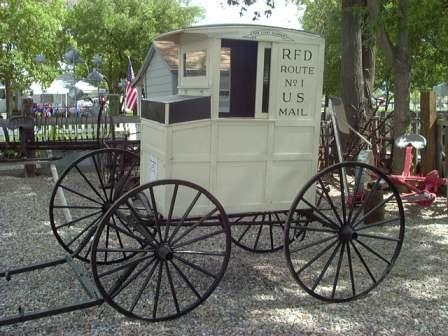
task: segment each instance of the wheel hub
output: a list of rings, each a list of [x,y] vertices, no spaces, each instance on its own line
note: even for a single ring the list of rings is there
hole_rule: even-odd
[[[347,242],[357,238],[357,236],[358,236],[356,232],[351,226],[352,225],[344,225],[340,231],[340,238],[342,241]]]
[[[168,246],[166,245],[162,245],[157,249],[156,253],[157,257],[161,260],[171,260],[173,257],[173,252],[171,248]]]
[[[108,201],[104,202],[104,203],[102,207],[102,209],[104,213],[107,212],[110,207],[111,207],[113,203],[109,201]]]

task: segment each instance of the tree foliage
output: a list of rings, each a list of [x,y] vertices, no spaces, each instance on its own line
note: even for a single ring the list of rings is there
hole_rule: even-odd
[[[0,0],[0,79],[6,85],[8,113],[12,108],[12,91],[26,88],[32,81],[37,79],[49,81],[50,74],[58,65],[59,53],[65,42],[64,34],[61,29],[64,16],[64,0]],[[47,63],[42,67],[35,63],[35,56],[44,49],[46,52]]]
[[[127,65],[127,56],[132,58],[134,69],[138,69],[143,60],[152,39],[157,34],[191,24],[202,14],[202,8],[190,6],[187,0],[78,0],[72,5],[66,0],[0,0],[0,81],[5,84],[7,90],[8,111],[11,112],[13,91],[23,90],[36,80],[48,84],[60,72],[64,54],[68,47],[76,47],[80,52],[84,62],[76,67],[79,76],[84,78],[93,66],[92,58],[94,54],[102,54],[102,66],[100,70],[105,76],[109,89],[114,92],[118,91],[117,84],[120,78],[126,77]],[[36,63],[36,55],[42,53],[45,57],[45,63]]]
[[[101,71],[105,76],[110,91],[119,92],[117,85],[120,79],[126,77],[128,55],[132,60],[134,69],[138,69],[142,63],[151,41],[157,34],[192,24],[202,13],[200,8],[192,6],[186,6],[175,0],[81,0],[69,10],[66,26],[75,44],[90,67],[79,68],[85,76],[87,68],[91,68],[91,59],[95,53],[102,55],[102,64]]]
[[[320,34],[325,38],[325,57],[324,80],[324,93],[328,95],[341,95],[341,21],[340,0],[305,0],[306,10],[301,20],[304,30]]]

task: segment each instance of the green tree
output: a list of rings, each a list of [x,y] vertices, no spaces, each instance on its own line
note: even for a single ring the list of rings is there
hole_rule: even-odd
[[[409,124],[409,112],[411,85],[414,81],[414,88],[430,87],[436,84],[441,79],[447,75],[447,68],[443,61],[446,57],[447,47],[440,44],[447,41],[447,31],[446,31],[448,8],[445,0],[428,0],[424,2],[413,0],[368,0],[369,12],[371,18],[375,21],[377,42],[386,62],[390,65],[393,77],[394,97],[393,137],[397,137],[406,131]],[[402,155],[393,155],[392,171],[399,172],[402,168]]]
[[[7,97],[7,113],[11,114],[13,107],[13,92],[25,89],[35,79],[47,81],[50,79],[46,74],[57,68],[60,51],[65,41],[61,23],[64,18],[64,0],[0,0],[0,81],[4,81]],[[46,65],[40,66],[35,62],[35,56],[43,50],[46,51]]]
[[[67,18],[66,25],[77,47],[87,62],[91,60],[94,54],[99,53],[102,57],[102,64],[101,71],[105,76],[109,91],[115,93],[121,92],[118,85],[120,79],[126,77],[128,55],[131,59],[136,72],[143,61],[151,41],[157,34],[193,24],[196,19],[202,15],[202,9],[195,6],[187,6],[188,3],[175,0],[79,0],[70,10]],[[88,69],[79,67],[85,76]]]
[[[325,57],[324,80],[324,93],[327,95],[341,95],[341,23],[340,0],[318,0],[312,1],[306,0],[306,10],[301,20],[304,31],[316,32],[325,38]]]

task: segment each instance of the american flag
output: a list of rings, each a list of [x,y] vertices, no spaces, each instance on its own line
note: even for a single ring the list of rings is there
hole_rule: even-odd
[[[137,90],[136,88],[132,86],[132,81],[135,77],[130,58],[128,58],[128,62],[127,81],[126,94],[125,101],[125,105],[127,109],[134,110],[136,106],[137,100]]]

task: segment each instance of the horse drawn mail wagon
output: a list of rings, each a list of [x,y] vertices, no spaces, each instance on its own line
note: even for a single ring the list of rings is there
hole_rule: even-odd
[[[175,318],[194,309],[212,293],[222,279],[229,260],[232,242],[245,250],[268,253],[284,248],[286,261],[294,279],[313,297],[332,302],[348,301],[364,296],[380,283],[391,269],[400,251],[404,233],[404,214],[399,194],[388,178],[375,168],[361,162],[342,162],[317,173],[317,166],[324,51],[324,41],[319,36],[296,30],[254,25],[221,25],[188,28],[160,35],[155,41],[168,41],[177,47],[178,79],[178,94],[142,99],[140,108],[142,120],[140,164],[134,156],[122,150],[106,149],[91,153],[76,162],[63,173],[53,192],[50,207],[51,225],[58,240],[71,257],[90,263],[94,285],[87,286],[96,297],[92,305],[107,302],[126,316],[153,321]],[[64,204],[57,197],[62,191],[68,196]],[[140,186],[136,181],[139,166]]]

